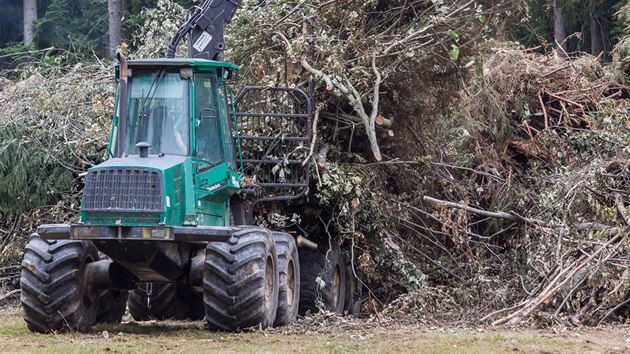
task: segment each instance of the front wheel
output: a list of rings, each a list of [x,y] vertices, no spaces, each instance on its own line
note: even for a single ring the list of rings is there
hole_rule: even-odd
[[[234,234],[228,242],[214,242],[207,245],[203,274],[204,303],[205,307],[206,320],[210,329],[215,330],[233,331],[246,328],[258,326],[264,328],[272,326],[275,319],[278,302],[278,259],[273,238],[270,231],[262,228],[248,227]]]
[[[23,316],[30,331],[45,333],[69,330],[78,331],[87,331],[96,321],[98,306],[98,292],[90,287],[86,274],[86,265],[99,260],[98,251],[92,242],[86,241],[54,240],[44,240],[34,233],[26,246],[22,263],[21,278],[21,302],[23,309]]]
[[[96,323],[108,323],[117,324],[121,322],[126,309],[126,304],[129,292],[125,290],[106,289],[101,291],[99,295],[97,316]]]

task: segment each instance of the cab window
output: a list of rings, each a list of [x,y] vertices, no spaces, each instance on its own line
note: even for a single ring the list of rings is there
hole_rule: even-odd
[[[219,115],[220,113],[217,108],[216,85],[216,80],[213,74],[195,74],[194,79],[194,114],[196,124],[195,135],[195,147],[194,156],[198,158],[209,162],[215,164],[222,162],[224,158]]]
[[[188,148],[188,112],[187,107],[188,83],[180,78],[180,73],[160,71],[151,73],[141,73],[130,78],[128,89],[129,93],[127,105],[127,127],[125,139],[125,155],[137,154],[136,143],[145,142],[151,145],[149,154],[171,154],[186,155]]]

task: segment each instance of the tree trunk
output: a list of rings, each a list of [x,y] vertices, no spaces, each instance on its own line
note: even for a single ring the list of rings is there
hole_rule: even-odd
[[[23,0],[23,21],[24,25],[23,32],[23,41],[25,45],[29,45],[33,43],[34,31],[34,25],[37,20],[37,0]]]
[[[591,9],[589,18],[590,22],[590,35],[591,49],[590,53],[595,56],[601,56],[606,60],[609,54],[612,50],[610,36],[610,32],[611,22],[613,21],[612,16],[602,5],[598,5],[596,0],[590,0],[589,4]]]
[[[599,22],[599,18],[591,15],[590,22],[590,26],[591,48],[591,55],[598,56],[602,52],[603,48],[603,44],[601,26]]]
[[[499,21],[496,32],[497,34],[497,39],[502,42],[505,42],[507,39],[507,33],[506,29],[508,18],[509,17],[504,17]]]
[[[122,16],[122,0],[108,0],[108,6],[109,28],[108,32],[109,36],[109,45],[108,52],[110,56],[114,56],[116,53],[118,47],[121,43],[122,31],[122,26],[121,22]]]
[[[554,40],[558,46],[558,50],[557,54],[559,58],[566,59],[567,57],[567,46],[565,41],[566,39],[566,32],[564,24],[564,16],[562,8],[558,4],[558,0],[553,0],[554,26]]]
[[[607,55],[611,53],[613,48],[611,42],[610,38],[611,24],[611,20],[607,19],[603,18],[605,19],[600,19],[600,26],[601,40],[603,48],[604,54]]]

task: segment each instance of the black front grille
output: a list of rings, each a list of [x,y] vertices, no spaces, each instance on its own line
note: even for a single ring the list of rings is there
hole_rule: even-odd
[[[118,168],[94,170],[88,173],[83,196],[82,209],[88,211],[137,211],[158,212],[164,210],[162,178],[160,171],[147,170],[143,169]]]

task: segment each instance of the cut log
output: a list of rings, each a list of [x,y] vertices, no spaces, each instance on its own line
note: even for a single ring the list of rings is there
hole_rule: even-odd
[[[388,119],[381,115],[378,115],[375,120],[376,125],[381,126],[385,128],[387,128],[391,127],[393,123],[391,119]]]

